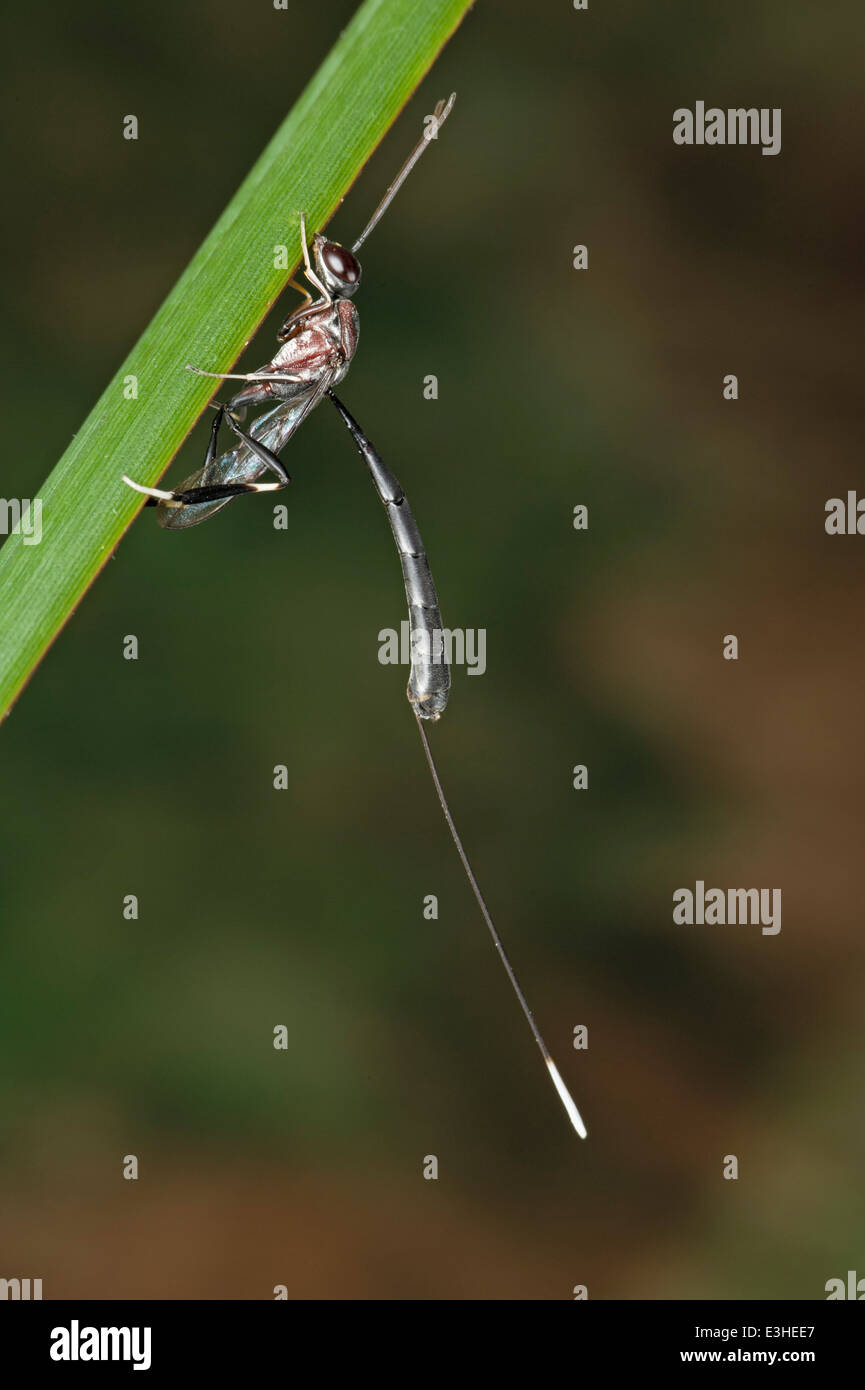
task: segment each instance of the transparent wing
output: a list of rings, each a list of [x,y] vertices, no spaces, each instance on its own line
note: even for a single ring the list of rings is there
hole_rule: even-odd
[[[336,375],[334,368],[322,376],[311,394],[300,402],[282,402],[253,422],[248,432],[272,452],[279,453],[308,414],[320,401]],[[230,483],[258,481],[267,471],[266,465],[240,440],[236,445],[186,479],[174,490],[181,492],[199,487]],[[164,529],[186,529],[207,519],[227,504],[230,498],[213,502],[191,503],[182,507],[158,506],[157,517]]]

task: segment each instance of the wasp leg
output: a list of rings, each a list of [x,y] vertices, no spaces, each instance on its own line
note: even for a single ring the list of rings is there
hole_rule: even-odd
[[[213,372],[198,368],[192,364],[186,364],[185,369],[193,373],[203,376],[221,380],[260,381],[259,382],[291,383],[302,382],[304,378],[295,374],[285,371],[280,372],[226,373]]]
[[[217,455],[219,430],[225,414],[225,407],[221,405],[215,406],[216,414],[213,423],[203,466],[202,473],[212,464]],[[178,495],[159,489],[147,488],[134,482],[123,474],[123,479],[129,486],[147,497],[146,506],[155,506],[161,501],[166,501]]]
[[[224,414],[229,425],[234,432],[254,455],[279,478],[282,486],[290,482],[290,476],[282,462],[276,454],[241,428],[234,417],[231,408]]]
[[[219,404],[214,407],[216,409],[216,413],[211,430],[211,434],[206,453],[203,468],[206,469],[215,459],[217,455],[218,437],[219,431],[224,417],[225,407]]]
[[[147,487],[136,483],[124,474],[123,479],[130,487],[148,498],[147,505],[165,504],[170,506],[181,507],[194,504],[227,500],[245,493],[270,492],[280,490],[290,482],[290,475],[276,454],[258,441],[240,427],[229,412],[220,405],[211,430],[211,436],[202,472],[203,474],[216,457],[218,433],[223,419],[227,420],[231,428],[259,461],[276,474],[278,481],[274,483],[243,482],[205,485],[181,491],[167,490]]]
[[[229,408],[233,411],[240,411],[248,406],[255,406],[269,404],[279,400],[291,401],[308,391],[309,386],[304,377],[287,371],[271,372],[264,370],[247,374],[239,373],[216,373],[200,369],[191,364],[186,364],[186,369],[196,374],[220,380],[244,381],[248,384],[232,398]]]
[[[181,507],[194,504],[227,500],[246,493],[271,492],[281,490],[286,484],[285,480],[272,483],[245,483],[223,484],[198,487],[180,492],[147,487],[136,483],[124,474],[123,481],[130,487],[148,498],[148,505],[164,504],[170,506]]]
[[[288,281],[287,287],[295,290],[303,296],[305,301],[305,307],[313,302],[313,297],[308,290],[298,283],[293,278]]]
[[[304,273],[306,278],[320,293],[328,305],[333,302],[332,296],[320,279],[316,275],[311,263],[307,242],[305,213],[301,211],[300,216],[301,241],[304,264]]]

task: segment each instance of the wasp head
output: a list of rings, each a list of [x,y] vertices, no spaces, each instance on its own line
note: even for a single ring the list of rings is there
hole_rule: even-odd
[[[334,241],[329,241],[322,234],[317,234],[314,239],[314,255],[317,272],[330,294],[341,297],[351,297],[358,288],[361,278],[361,266],[352,252]]]

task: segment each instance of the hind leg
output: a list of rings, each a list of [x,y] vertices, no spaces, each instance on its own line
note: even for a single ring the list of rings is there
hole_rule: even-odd
[[[278,482],[228,483],[193,487],[180,492],[147,487],[136,483],[124,474],[123,479],[130,487],[149,498],[146,505],[166,504],[173,507],[181,507],[208,502],[224,501],[246,493],[279,491],[290,482],[290,476],[278,456],[241,428],[224,407],[220,406],[214,421],[202,474],[216,456],[218,433],[222,421],[225,417],[233,431],[259,460],[277,476]]]

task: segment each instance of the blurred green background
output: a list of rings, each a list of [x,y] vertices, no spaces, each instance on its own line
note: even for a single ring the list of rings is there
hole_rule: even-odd
[[[289,531],[273,531],[269,501],[235,504],[198,531],[166,535],[143,513],[4,724],[0,968],[0,1276],[42,1277],[45,1297],[269,1298],[276,1283],[300,1298],[568,1298],[579,1283],[595,1298],[823,1298],[825,1280],[865,1266],[861,861],[862,540],[824,535],[823,504],[861,479],[862,9],[748,1],[590,6],[478,3],[333,220],[333,236],[353,240],[440,94],[459,92],[453,119],[365,248],[361,348],[341,394],[401,478],[422,527],[448,625],[487,629],[488,673],[455,677],[450,711],[431,735],[458,824],[540,1024],[590,1126],[586,1145],[570,1132],[468,892],[425,771],[399,669],[377,664],[377,633],[405,617],[398,565],[380,504],[333,411],[321,408],[290,445]],[[5,159],[4,496],[31,497],[350,15],[354,0],[276,10],[229,0],[123,7],[85,1],[72,10],[34,5],[7,16],[1,103],[12,140]],[[672,111],[696,102],[783,108],[783,153],[673,146]],[[674,927],[671,892],[701,877],[709,884],[783,888],[783,929]],[[202,422],[167,476],[181,480],[204,454]],[[244,361],[267,360],[290,290]],[[740,661],[721,660],[723,634],[740,636]],[[122,1156],[139,1155],[140,1181],[122,1181]],[[589,765],[589,791],[571,789],[573,764]],[[722,400],[722,376],[739,375],[740,400]],[[589,246],[589,271],[570,268],[574,244]],[[725,1154],[740,1158],[739,1182],[721,1179]],[[139,141],[121,139],[125,114],[139,115]],[[589,531],[572,530],[575,504],[590,507]],[[422,1180],[425,1154],[439,1156],[439,1181]],[[289,767],[289,791],[271,789],[276,763]],[[574,1025],[589,1027],[589,1051],[572,1050]],[[122,660],[125,635],[138,635],[140,660]],[[127,893],[140,897],[139,921],[122,919]],[[439,921],[421,915],[427,893],[439,895]],[[287,1053],[270,1045],[278,1023],[289,1028]]]

